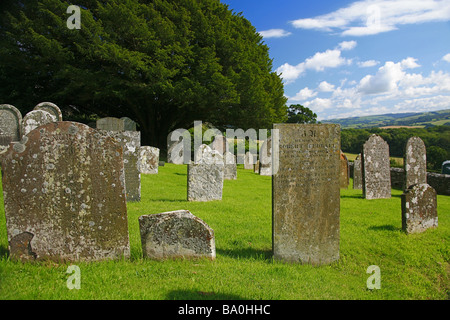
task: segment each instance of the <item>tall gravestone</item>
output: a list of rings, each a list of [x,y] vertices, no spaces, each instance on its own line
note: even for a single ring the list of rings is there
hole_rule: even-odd
[[[272,174],[272,138],[268,138],[262,145],[260,151],[260,159],[259,170],[259,174],[263,176],[271,176]]]
[[[279,136],[273,145],[274,161],[278,164],[274,169],[272,186],[273,224],[273,253],[275,259],[288,262],[307,263],[317,265],[328,264],[339,259],[340,221],[340,191],[339,184],[340,126],[333,124],[274,124],[274,130],[278,130]]]
[[[57,118],[50,113],[46,111],[42,110],[34,110],[24,115],[22,123],[23,131],[24,136],[36,128],[40,126],[49,123],[58,121],[57,120]]]
[[[236,157],[230,152],[226,152],[223,157],[224,159],[224,180],[236,180],[237,178],[237,170]]]
[[[391,196],[390,158],[389,157],[389,146],[380,136],[373,134],[369,138],[364,144],[362,150],[362,156],[363,188],[363,194],[366,199],[375,199],[390,198]]]
[[[358,154],[355,160],[354,159],[353,172],[353,189],[361,190],[362,188],[362,169],[361,158],[361,154]]]
[[[424,142],[418,137],[412,137],[407,140],[404,155],[404,161],[405,179],[404,190],[408,189],[411,186],[417,184],[427,184],[427,171],[426,152],[426,148]]]
[[[139,202],[141,198],[141,181],[140,172],[138,167],[141,136],[139,131],[123,131],[121,132],[115,131],[97,130],[97,131],[116,140],[123,149],[123,162],[125,174],[126,188],[126,198],[128,202]]]
[[[159,158],[160,151],[158,148],[147,146],[142,146],[139,151],[138,164],[138,168],[140,173],[143,174],[158,174]]]
[[[11,105],[5,104],[0,104],[0,150],[8,146],[10,142],[17,142],[21,140],[22,134],[22,117],[21,113],[18,109]]]
[[[340,188],[347,189],[349,185],[349,167],[348,160],[345,154],[341,151],[340,154]]]
[[[402,229],[407,233],[420,233],[430,228],[434,228],[438,226],[437,205],[437,197],[435,189],[425,183],[426,184],[415,184],[409,187],[401,196],[402,210]]]
[[[49,102],[42,102],[35,106],[33,110],[41,110],[49,112],[52,115],[56,118],[56,121],[63,121],[62,113],[60,109],[56,104]]]
[[[2,157],[3,173],[3,186],[7,231],[10,255],[13,260],[31,261],[48,259],[59,261],[90,261],[128,257],[130,253],[123,167],[122,149],[117,142],[80,123],[70,122],[54,122],[42,126],[28,133],[20,143],[12,144]]]
[[[96,128],[100,130],[121,132],[125,130],[124,125],[124,121],[121,119],[113,117],[106,117],[104,118],[98,119],[96,123]]]

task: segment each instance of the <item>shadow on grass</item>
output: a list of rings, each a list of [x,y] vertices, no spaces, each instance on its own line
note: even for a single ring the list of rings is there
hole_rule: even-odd
[[[207,292],[191,290],[175,290],[170,292],[169,292],[166,298],[168,300],[244,300],[244,298],[233,294],[222,293],[216,292]]]
[[[361,194],[357,194],[359,195],[341,195],[340,198],[349,198],[360,199],[364,199],[364,196]]]
[[[185,176],[187,176],[187,173],[174,173],[174,175]]]
[[[368,230],[381,231],[400,231],[403,229],[394,226],[392,225],[382,225],[380,226],[372,226],[368,228]]]
[[[222,255],[233,258],[261,260],[268,262],[272,262],[272,250],[265,250],[249,248],[229,249],[220,249],[216,248],[216,253]]]
[[[9,254],[8,248],[4,246],[0,246],[0,259],[4,258],[8,258]]]

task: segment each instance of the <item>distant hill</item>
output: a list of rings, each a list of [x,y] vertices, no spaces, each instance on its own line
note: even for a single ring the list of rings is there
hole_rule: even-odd
[[[420,113],[400,113],[359,117],[355,117],[340,119],[335,119],[320,121],[323,123],[333,123],[340,124],[342,128],[365,128],[382,127],[380,128],[389,127],[427,127],[441,125],[450,125],[450,109]]]

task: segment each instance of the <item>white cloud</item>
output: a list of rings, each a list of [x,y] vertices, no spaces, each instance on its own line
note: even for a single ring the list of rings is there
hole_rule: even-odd
[[[290,35],[292,33],[282,29],[270,29],[268,30],[260,31],[259,34],[265,38],[279,38],[286,37]]]
[[[324,92],[332,92],[334,90],[335,86],[331,84],[326,81],[322,81],[319,85],[318,87],[319,91]]]
[[[307,87],[306,87],[301,90],[293,97],[288,100],[295,101],[302,101],[315,97],[317,94],[317,92],[315,92]]]
[[[361,79],[358,88],[358,92],[365,94],[378,94],[392,91],[397,89],[397,85],[398,81],[402,79],[404,75],[404,71],[402,69],[401,63],[395,63],[391,61],[387,61],[385,65],[379,68],[378,72],[374,75],[368,75]]]
[[[403,69],[404,68],[405,68],[411,69],[416,68],[421,66],[416,63],[417,59],[410,57],[408,57],[400,62]]]
[[[399,0],[395,1],[387,0],[364,0],[352,3],[348,6],[327,14],[310,18],[296,20],[291,22],[294,27],[305,29],[313,29],[328,32],[340,31],[343,36],[357,36],[372,35],[397,29],[399,25],[415,24],[436,21],[450,21],[450,2],[447,0]]]
[[[357,63],[359,67],[363,68],[367,67],[371,67],[375,66],[379,64],[379,61],[372,60],[369,60],[360,62]]]
[[[301,63],[295,66],[285,63],[276,70],[277,73],[280,74],[283,79],[286,83],[290,83],[296,80],[305,70],[305,68],[304,63]]]
[[[314,100],[308,101],[303,104],[306,107],[317,113],[323,112],[324,110],[329,109],[334,106],[331,99],[315,98]]]
[[[356,47],[357,43],[356,41],[344,41],[340,43],[339,42],[338,48],[343,51],[346,50],[350,50]]]
[[[450,62],[450,53],[449,53],[445,55],[444,55],[442,59],[443,60],[447,62]]]

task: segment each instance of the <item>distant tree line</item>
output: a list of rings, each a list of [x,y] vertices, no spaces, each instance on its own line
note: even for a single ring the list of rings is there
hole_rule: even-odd
[[[435,126],[426,128],[398,128],[382,129],[378,128],[364,129],[341,129],[341,149],[345,152],[357,154],[361,152],[362,146],[372,133],[380,136],[389,144],[390,156],[397,157],[403,157],[407,140],[411,137],[416,136],[420,137],[424,142],[427,149],[427,162],[429,169],[436,170],[440,170],[443,161],[450,160],[450,126]]]

